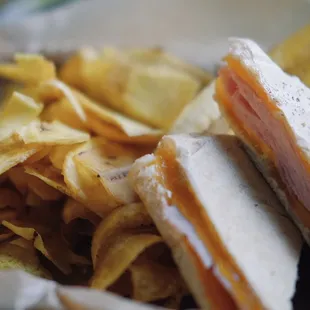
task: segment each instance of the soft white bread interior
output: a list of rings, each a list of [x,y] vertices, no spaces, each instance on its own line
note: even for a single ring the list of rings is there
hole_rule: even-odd
[[[147,155],[136,161],[130,173],[130,179],[135,189],[147,208],[159,230],[171,248],[181,272],[200,306],[205,309],[215,302],[209,288],[213,283],[203,281],[205,271],[211,272],[222,288],[221,294],[231,296],[234,305],[225,298],[231,309],[253,309],[252,305],[259,305],[261,309],[277,309],[281,310],[292,309],[291,299],[294,294],[298,263],[302,241],[299,232],[290,220],[273,192],[257,170],[243,149],[239,140],[233,136],[211,136],[176,135],[164,137],[158,148],[174,155],[173,163],[178,166],[179,175],[175,177],[175,182],[185,182],[194,198],[192,204],[180,206],[174,198],[183,194],[171,191],[170,183],[161,182],[168,176],[162,178],[161,161],[158,150],[152,155]],[[223,271],[223,265],[228,264],[228,260],[222,260],[213,249],[217,247],[230,256],[230,262],[238,272],[230,275]],[[246,281],[245,286],[252,297],[246,299],[238,287],[240,281]],[[197,228],[202,222],[206,225],[204,230]],[[194,209],[199,209],[200,219],[193,215],[199,211]],[[203,266],[204,270],[199,269],[199,264]]]

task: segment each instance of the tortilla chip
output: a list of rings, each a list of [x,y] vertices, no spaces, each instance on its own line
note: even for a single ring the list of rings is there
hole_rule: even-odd
[[[114,210],[104,219],[102,221],[97,228],[93,236],[92,243],[91,251],[92,259],[94,267],[96,267],[97,259],[98,254],[100,249],[108,244],[109,238],[115,236],[119,233],[127,229],[131,229],[149,226],[153,223],[151,218],[146,210],[145,206],[141,203],[135,203],[126,205],[119,207]]]
[[[37,84],[43,81],[55,78],[56,74],[56,70],[54,64],[46,59],[41,55],[27,54],[15,54],[15,60],[16,64],[0,64],[0,76],[7,79],[26,84]]]
[[[90,284],[91,288],[102,289],[106,289],[118,279],[139,255],[147,248],[162,241],[161,237],[149,234],[119,234],[117,237],[107,250],[105,247],[104,251],[100,252],[97,259],[97,264],[92,278]]]

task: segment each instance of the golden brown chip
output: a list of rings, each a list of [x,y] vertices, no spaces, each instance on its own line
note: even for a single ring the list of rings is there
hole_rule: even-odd
[[[101,218],[97,215],[88,209],[82,204],[78,202],[73,199],[69,198],[64,205],[62,219],[63,217],[64,222],[67,224],[74,220],[78,218],[89,220],[92,224],[97,225],[99,222]]]
[[[78,100],[72,90],[67,85],[62,82],[58,80],[54,79],[55,80],[50,80],[45,82],[40,85],[39,94],[40,98],[44,101],[44,100],[47,96],[48,100],[50,96],[51,96],[58,99],[66,98],[67,102],[71,105],[72,109],[76,115],[82,122],[86,122],[86,115]]]
[[[120,112],[130,116],[146,124],[167,130],[186,104],[195,96],[197,92],[202,86],[202,82],[186,70],[176,68],[179,66],[171,66],[164,63],[140,63],[134,62],[126,54],[111,48],[107,48],[99,55],[93,54],[92,57],[81,57],[77,75],[81,80],[79,84],[86,93],[91,97],[108,104]]]
[[[50,152],[49,154],[49,158],[51,162],[54,167],[60,170],[62,170],[66,155],[70,152],[68,151],[74,150],[72,149],[78,146],[76,145],[63,145],[59,146],[54,146]]]
[[[23,126],[28,124],[37,118],[41,112],[44,107],[40,104],[36,103],[33,99],[22,94],[17,92],[13,92],[13,93],[4,104],[3,108],[0,112],[0,141],[4,141],[9,138],[14,132]]]
[[[0,209],[7,208],[5,207],[15,208],[17,209],[23,206],[22,198],[21,197],[18,192],[12,189],[8,188],[0,188]]]
[[[134,153],[115,143],[112,143],[102,138],[95,138],[72,151],[67,156],[63,168],[64,179],[70,191],[74,193],[75,197],[93,211],[99,215],[103,216],[112,209],[120,205],[133,202],[138,199],[127,179],[127,174],[130,166],[136,157]]]
[[[37,84],[43,81],[55,78],[56,72],[54,64],[50,62],[40,55],[28,54],[15,54],[15,60],[16,64],[0,64],[0,76],[14,81],[19,82],[26,84]]]
[[[29,189],[39,197],[44,200],[51,201],[60,200],[63,196],[62,192],[49,185],[45,182],[35,176],[28,174],[27,177],[27,182]]]
[[[98,254],[97,263],[90,285],[92,288],[105,289],[115,282],[141,253],[147,248],[162,241],[161,237],[149,234],[124,234],[124,233],[117,236],[112,244],[108,248]]]
[[[129,268],[131,274],[133,289],[133,299],[144,302],[149,302],[158,300],[170,297],[176,295],[181,290],[182,286],[182,281],[178,272],[176,268],[171,268],[163,266],[153,261],[147,260],[141,260],[137,259]]]
[[[35,121],[22,128],[15,133],[15,137],[26,144],[35,143],[47,145],[59,145],[74,144],[83,142],[88,141],[90,137],[88,133],[71,128],[57,121],[54,121],[50,123],[43,122]]]
[[[26,173],[36,177],[43,181],[45,183],[57,190],[69,196],[71,196],[72,195],[65,183],[63,177],[59,171],[52,166],[51,165],[47,166],[42,164],[38,162],[30,166],[25,166],[25,171]]]
[[[96,268],[97,258],[98,254],[101,248],[106,246],[109,242],[109,238],[116,235],[121,232],[125,230],[143,227],[144,226],[149,226],[152,224],[152,220],[147,211],[145,207],[142,203],[135,203],[126,205],[119,207],[114,210],[104,219],[102,221],[98,227],[97,227],[92,240],[92,246],[91,251],[93,264]]]
[[[162,48],[154,47],[156,48],[142,49],[130,49],[126,51],[132,61],[134,61],[140,64],[149,65],[166,65],[175,69],[183,71],[195,77],[204,84],[207,85],[213,78],[212,74],[196,66],[191,65],[181,60],[166,52]]]
[[[44,207],[49,206],[51,205],[51,201],[48,201],[43,199],[31,190],[29,190],[26,195],[26,197],[25,202],[27,206],[36,207]]]
[[[41,161],[47,157],[47,156],[50,152],[52,148],[51,146],[44,146],[44,148],[38,152],[33,155],[24,162],[23,164],[26,165],[32,164],[36,162]]]
[[[53,279],[52,278],[49,272],[41,266],[38,258],[35,253],[34,249],[25,248],[16,244],[5,243],[0,245],[0,269],[4,270],[9,269],[21,269],[33,275],[49,279]]]
[[[7,173],[10,181],[21,194],[25,194],[27,192],[28,188],[27,177],[28,177],[25,171],[24,167],[20,166],[16,166],[16,167],[10,169]]]
[[[54,102],[48,105],[44,110],[40,117],[43,121],[46,121],[51,122],[57,120],[75,129],[81,130],[85,131],[87,129],[87,125],[89,121],[83,122],[79,117],[74,111],[74,110],[66,98],[63,98],[56,102]]]
[[[71,273],[71,264],[81,264],[86,265],[90,262],[85,258],[77,255],[72,252],[67,246],[61,236],[58,232],[49,232],[47,227],[40,227],[41,233],[38,232],[38,229],[33,228],[28,225],[23,223],[20,221],[9,222],[3,220],[2,225],[10,229],[17,235],[29,241],[32,241],[35,248],[41,252],[44,256],[50,260],[65,274]]]
[[[39,151],[42,150],[42,146],[35,144],[23,145],[19,143],[16,143],[7,147],[0,144],[0,175],[4,173],[13,167],[25,161],[30,157]]]

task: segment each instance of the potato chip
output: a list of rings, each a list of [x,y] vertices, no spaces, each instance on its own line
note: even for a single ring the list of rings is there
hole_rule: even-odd
[[[44,148],[36,153],[26,160],[23,164],[26,165],[32,164],[39,161],[43,161],[43,159],[47,157],[50,152],[52,148],[51,146],[44,146]]]
[[[39,197],[44,200],[51,201],[59,200],[63,197],[63,193],[60,191],[49,185],[45,182],[35,176],[28,174],[27,175],[27,182],[29,189]]]
[[[71,197],[71,193],[67,187],[64,181],[63,177],[60,172],[50,165],[49,166],[43,165],[40,163],[36,163],[30,166],[25,166],[25,171],[26,173],[38,178],[47,184],[60,192],[61,192]]]
[[[16,166],[18,167],[11,168],[7,173],[8,177],[10,181],[21,194],[25,194],[27,192],[28,188],[27,179],[27,175],[25,172],[25,171],[24,167],[20,166]]]
[[[131,60],[143,65],[166,65],[173,68],[177,70],[183,71],[193,76],[203,84],[207,85],[213,78],[212,74],[196,66],[191,65],[167,53],[161,48],[151,48],[147,49],[130,49],[126,51],[129,56]]]
[[[17,191],[14,190],[9,188],[0,188],[0,209],[6,208],[8,207],[18,209],[23,206],[23,203],[22,198]]]
[[[158,128],[165,129],[169,128],[183,108],[196,94],[202,85],[196,78],[183,70],[179,70],[174,67],[163,64],[140,64],[132,63],[126,54],[114,49],[105,49],[101,55],[83,59],[83,63],[78,74],[81,78],[81,84],[85,92],[93,98],[103,102],[107,102],[113,108],[144,123]]]
[[[109,142],[105,139],[101,138],[95,138],[69,153],[66,158],[63,169],[64,178],[69,190],[79,197],[78,201],[80,201],[97,214],[103,216],[112,209],[123,204],[134,202],[137,198],[127,179],[127,175],[130,165],[135,159],[135,154],[118,144]]]
[[[8,179],[8,173],[3,173],[5,174],[0,175],[0,185],[4,185],[2,184],[5,183]]]
[[[78,146],[74,145],[62,145],[60,146],[54,146],[50,152],[49,153],[49,158],[51,162],[54,167],[60,170],[62,170],[66,155],[74,148]]]
[[[151,218],[146,210],[145,206],[141,203],[135,203],[126,205],[119,207],[114,210],[100,223],[95,232],[92,241],[92,246],[91,251],[92,259],[94,267],[96,267],[98,253],[101,248],[107,244],[109,237],[114,236],[119,233],[125,230],[130,229],[137,228],[145,226],[149,226],[153,223]]]
[[[30,251],[29,248],[25,248],[15,244],[6,243],[0,245],[0,270],[13,269],[21,269],[33,275],[48,279],[52,279],[52,278],[49,272],[41,266],[38,258],[36,255],[35,251]]]
[[[158,236],[149,234],[123,234],[118,235],[113,244],[111,244],[109,248],[99,253],[95,270],[90,285],[92,288],[103,289],[107,288],[116,281],[139,255],[147,248],[157,243],[162,242],[162,238]]]
[[[13,237],[14,235],[14,233],[10,230],[5,227],[1,226],[0,227],[0,243],[6,242],[7,241]]]
[[[32,98],[25,96],[17,92],[13,92],[12,96],[6,102],[0,112],[0,140],[4,140],[10,137],[14,131],[29,123],[37,118],[41,112],[44,107],[40,104],[36,103]]]
[[[88,128],[86,126],[88,122],[88,120],[86,123],[82,121],[74,111],[72,107],[66,98],[63,98],[56,102],[54,102],[48,105],[44,110],[40,117],[43,121],[51,122],[55,120],[57,120],[68,126],[72,127],[72,128],[84,131]]]
[[[84,48],[79,51],[74,55],[70,57],[68,61],[64,63],[60,70],[59,74],[62,80],[71,85],[80,89],[83,88],[83,79],[82,74],[84,65],[85,65],[92,60],[93,60],[97,59],[98,55],[97,51],[95,49],[91,48],[87,47],[89,48]]]
[[[16,234],[29,241],[32,241],[35,248],[41,252],[44,256],[50,260],[65,274],[71,273],[71,264],[89,264],[89,262],[86,258],[78,256],[71,251],[64,242],[60,235],[56,232],[48,232],[48,228],[40,227],[40,229],[44,232],[40,233],[35,229],[24,224],[19,221],[17,222],[13,222],[3,221],[2,225],[10,229]]]
[[[60,81],[55,79],[44,82],[40,86],[39,92],[40,94],[40,98],[44,99],[46,96],[50,96],[51,93],[54,94],[56,93],[55,97],[59,99],[63,97],[65,97],[75,113],[83,123],[84,122],[86,121],[86,115],[78,100],[75,95],[72,91],[67,85]]]
[[[17,132],[16,133],[16,137],[25,144],[36,143],[47,145],[52,145],[71,144],[80,143],[89,140],[90,137],[88,133],[73,129],[57,121],[54,121],[50,123],[37,121],[34,121]]]
[[[176,268],[172,268],[166,267],[155,262],[148,260],[141,260],[137,259],[129,268],[131,274],[133,289],[133,294],[132,298],[139,301],[145,302],[149,302],[167,298],[176,295],[182,288],[182,281],[178,272]]]
[[[94,213],[92,212],[83,205],[73,199],[69,198],[64,205],[62,217],[65,223],[67,224],[74,220],[79,218],[89,220],[92,224],[97,225],[99,222],[101,218]]]
[[[32,191],[31,190],[27,192],[25,202],[27,206],[36,207],[41,207],[48,206],[50,205],[50,201],[43,200],[42,198]]]
[[[19,143],[16,143],[7,147],[0,144],[0,175],[7,171],[13,167],[25,161],[30,157],[39,151],[42,150],[42,146],[35,144],[23,145]]]
[[[53,63],[47,60],[41,55],[23,54],[15,54],[15,60],[16,64],[0,64],[0,76],[14,81],[26,84],[36,84],[43,81],[55,78],[56,74],[55,67]]]

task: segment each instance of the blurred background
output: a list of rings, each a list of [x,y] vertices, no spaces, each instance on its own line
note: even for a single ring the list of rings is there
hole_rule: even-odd
[[[74,50],[86,45],[98,47],[109,45],[126,46],[160,46],[180,57],[207,68],[211,69],[227,51],[227,38],[231,36],[238,36],[249,37],[255,40],[266,49],[275,43],[280,41],[308,22],[310,14],[310,6],[308,0],[165,0],[12,0],[0,0],[0,57],[2,58],[15,52],[47,52],[56,53]]]

